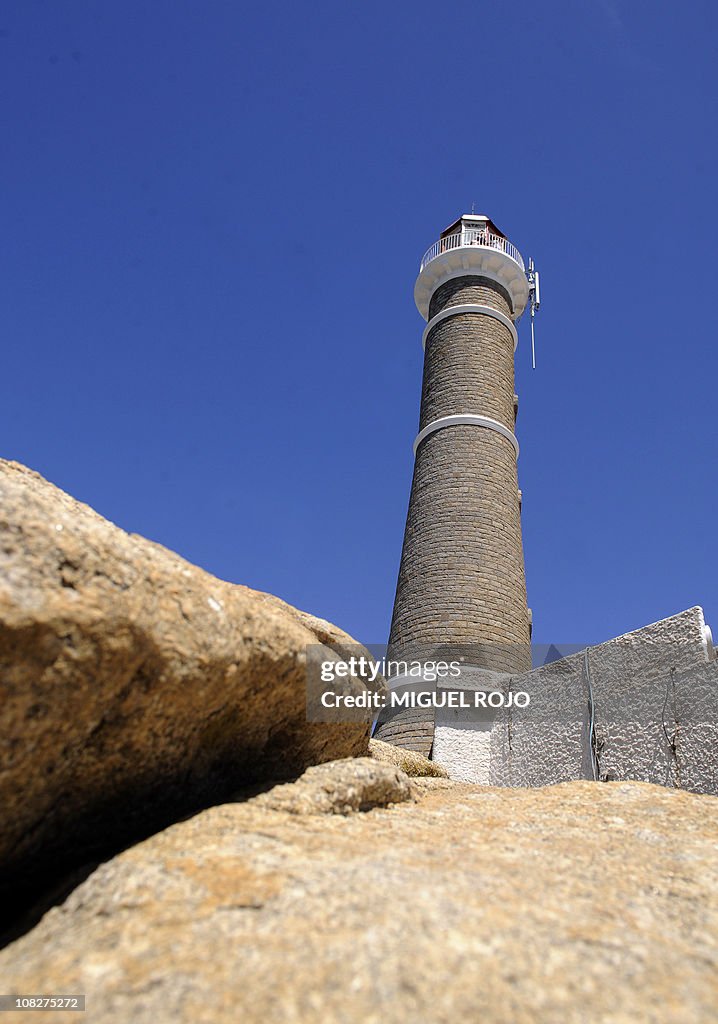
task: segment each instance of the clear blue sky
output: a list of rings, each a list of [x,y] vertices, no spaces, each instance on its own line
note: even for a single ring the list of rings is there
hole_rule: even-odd
[[[594,643],[699,603],[718,631],[718,586],[713,555],[716,500],[716,131],[716,5],[708,2],[402,2],[241,4],[233,0],[45,0],[8,0],[0,11],[2,98],[2,454],[26,463],[118,524],[165,544],[221,577],[274,593],[377,644],[387,636],[409,492],[420,389],[422,322],[411,297],[419,258],[444,227],[475,202],[543,272],[537,371],[531,372],[527,321],[521,324],[517,366],[526,565],[537,641]]]

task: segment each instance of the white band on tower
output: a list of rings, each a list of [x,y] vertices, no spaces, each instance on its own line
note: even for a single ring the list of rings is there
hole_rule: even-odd
[[[518,344],[518,335],[515,325],[507,315],[491,306],[479,304],[458,304],[446,308],[434,316],[427,324],[422,336],[422,346],[425,350],[427,337],[432,328],[445,319],[457,315],[467,313],[476,313],[490,316],[505,326],[511,333],[513,340],[514,353]]]
[[[517,459],[519,455],[519,444],[515,434],[503,424],[491,418],[474,414],[455,414],[438,419],[425,426],[419,433],[414,442],[413,448],[414,456],[422,441],[431,434],[443,428],[458,425],[474,425],[491,429],[505,437],[513,445]]]

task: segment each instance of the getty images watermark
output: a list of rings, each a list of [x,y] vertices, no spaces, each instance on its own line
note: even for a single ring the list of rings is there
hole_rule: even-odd
[[[309,648],[307,662],[308,694],[307,709],[310,720],[343,721],[366,717],[382,717],[410,709],[448,709],[470,713],[480,709],[492,710],[518,708],[527,708],[530,704],[530,694],[507,685],[508,676],[502,673],[483,669],[462,659],[425,658],[390,660],[385,657],[372,657],[365,648],[357,648],[358,654],[342,651],[342,657],[324,647]]]

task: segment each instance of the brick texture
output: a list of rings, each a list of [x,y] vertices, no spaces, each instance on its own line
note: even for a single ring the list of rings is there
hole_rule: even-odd
[[[425,438],[417,451],[389,643],[389,658],[410,658],[413,645],[475,644],[473,662],[498,671],[515,672],[530,669],[529,631],[516,459],[511,443],[493,430],[472,425],[459,425],[441,429]],[[513,431],[515,423],[513,338],[505,325],[486,315],[465,312],[443,320],[431,330],[426,343],[421,405],[420,428],[441,417],[459,413],[472,413],[492,417]],[[488,305],[512,317],[509,295],[496,283],[469,275],[445,282],[432,297],[430,318],[447,307],[467,303]],[[433,715],[425,709],[402,711],[376,732],[381,739],[429,754],[433,733]]]

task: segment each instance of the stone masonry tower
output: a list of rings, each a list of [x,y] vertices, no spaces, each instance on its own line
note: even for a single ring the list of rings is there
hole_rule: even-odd
[[[528,303],[530,291],[521,254],[486,216],[464,215],[447,229],[424,256],[415,288],[415,303],[427,323],[423,337],[425,353],[419,431],[414,444],[415,465],[390,635],[388,659],[427,658],[429,650],[465,648],[471,665],[503,672],[519,672],[530,668],[530,614],[527,605],[517,472],[518,444],[514,431],[519,402],[514,391],[514,355],[518,339],[515,324]],[[433,710],[402,710],[376,729],[378,738],[429,755],[433,737]]]

